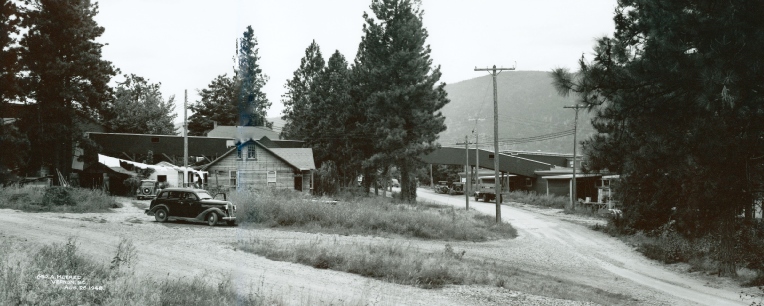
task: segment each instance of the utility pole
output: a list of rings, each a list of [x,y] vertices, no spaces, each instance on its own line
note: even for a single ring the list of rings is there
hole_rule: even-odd
[[[497,68],[495,64],[492,68],[475,68],[474,71],[488,71],[492,75],[493,85],[494,111],[494,160],[495,180],[495,184],[494,191],[495,189],[496,212],[496,223],[501,223],[501,214],[500,205],[501,199],[500,194],[500,190],[499,160],[498,131],[498,110],[496,77],[501,71],[508,70],[515,70],[515,67],[509,68]]]
[[[472,121],[475,120],[475,129],[474,127],[473,132],[475,135],[476,139],[475,150],[476,154],[476,158],[475,175],[476,183],[475,190],[479,190],[480,188],[479,173],[480,166],[479,159],[479,137],[477,121],[483,121],[486,119],[484,118],[471,118],[468,120]]]
[[[184,147],[184,156],[183,160],[184,164],[184,168],[183,172],[184,174],[183,183],[182,187],[186,187],[186,182],[188,178],[188,174],[187,170],[188,164],[188,134],[187,111],[187,90],[184,90]]]
[[[577,197],[576,176],[577,170],[576,172],[577,152],[577,125],[578,113],[579,109],[584,108],[584,106],[578,104],[574,106],[564,106],[564,108],[575,109],[574,130],[574,136],[573,159],[573,175],[572,179],[571,202],[571,206],[574,211],[575,209],[575,204]]]
[[[466,205],[466,209],[468,212],[469,208],[469,192],[468,194],[467,190],[469,187],[470,182],[469,169],[469,146],[468,137],[469,136],[465,135],[465,176],[466,180],[464,186],[463,186],[465,190],[464,190]]]

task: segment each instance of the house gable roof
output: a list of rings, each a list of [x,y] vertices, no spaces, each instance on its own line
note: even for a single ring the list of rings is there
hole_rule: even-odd
[[[241,146],[251,142],[257,145],[294,168],[303,171],[313,170],[316,169],[313,157],[313,153],[311,148],[269,148],[256,140],[251,140],[240,143]],[[205,171],[212,166],[228,156],[237,150],[237,146],[232,148],[213,161],[199,169]]]

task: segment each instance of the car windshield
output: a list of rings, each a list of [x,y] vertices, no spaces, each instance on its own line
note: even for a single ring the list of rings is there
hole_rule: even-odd
[[[212,199],[212,197],[205,191],[199,191],[201,192],[197,192],[197,194],[201,200]]]

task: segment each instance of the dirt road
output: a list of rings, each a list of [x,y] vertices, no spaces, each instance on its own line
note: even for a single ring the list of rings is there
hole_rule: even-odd
[[[597,221],[581,217],[575,222],[565,222],[560,219],[577,217],[566,216],[558,210],[548,210],[543,214],[541,210],[520,204],[501,205],[501,214],[503,221],[511,223],[518,231],[517,248],[535,248],[535,251],[527,250],[507,254],[507,260],[517,260],[525,266],[533,266],[536,271],[546,271],[552,275],[573,280],[579,283],[590,284],[607,291],[616,292],[629,292],[644,301],[653,301],[675,305],[679,304],[698,305],[735,305],[746,304],[739,296],[740,288],[729,281],[720,278],[696,276],[672,271],[662,265],[648,259],[616,239],[590,229],[578,223]],[[464,196],[448,196],[434,193],[425,189],[418,189],[419,200],[438,202],[462,208],[466,205]],[[495,217],[495,203],[477,202],[470,198],[470,208]]]
[[[273,261],[234,249],[233,242],[255,238],[263,240],[304,241],[323,239],[387,243],[398,240],[426,251],[442,251],[445,242],[358,236],[345,236],[223,226],[211,228],[204,224],[178,223],[159,223],[132,204],[133,199],[121,198],[124,207],[109,213],[74,214],[50,213],[27,213],[0,208],[0,235],[18,237],[41,244],[65,242],[69,237],[76,237],[83,254],[106,264],[113,256],[121,236],[132,239],[139,258],[135,273],[156,277],[186,278],[203,275],[213,281],[229,273],[243,291],[252,290],[279,298],[283,304],[296,305],[574,305],[581,303],[536,296],[489,286],[448,286],[442,289],[430,290],[394,284],[346,273],[317,269],[297,264]],[[675,305],[732,305],[740,303],[734,290],[713,287],[687,276],[669,271],[645,259],[620,242],[576,224],[561,221],[556,218],[503,205],[502,216],[516,227],[520,235],[517,239],[481,243],[465,242],[449,242],[456,250],[465,250],[470,257],[504,261],[535,272],[572,281],[633,298],[625,304]],[[464,198],[436,195],[420,189],[422,198],[459,206],[464,204]],[[472,203],[475,209],[492,214],[494,205]]]

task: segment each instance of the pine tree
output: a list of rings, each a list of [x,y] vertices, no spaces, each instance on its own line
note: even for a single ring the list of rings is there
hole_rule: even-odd
[[[234,126],[239,123],[239,115],[237,103],[237,90],[235,78],[224,75],[217,76],[206,88],[199,91],[201,99],[188,107],[194,113],[188,117],[189,135],[202,136],[207,131],[212,130],[214,125],[213,121],[220,125]]]
[[[95,117],[103,110],[104,102],[109,100],[111,95],[108,83],[115,72],[110,62],[101,59],[102,44],[95,41],[105,30],[92,19],[98,12],[98,6],[86,0],[60,1],[48,0],[29,0],[27,4],[22,26],[27,30],[20,42],[22,47],[21,60],[25,74],[24,80],[26,97],[34,103],[36,111],[30,116],[23,119],[22,130],[27,133],[35,152],[29,164],[31,170],[37,170],[40,166],[58,169],[66,176],[71,169],[73,145],[84,136],[74,123],[76,116]]]
[[[359,101],[368,116],[361,124],[369,134],[370,146],[366,146],[365,177],[373,176],[377,169],[386,169],[395,164],[401,172],[401,195],[403,200],[416,201],[416,185],[415,172],[420,162],[418,157],[437,148],[437,134],[446,129],[440,109],[449,102],[442,82],[438,84],[441,75],[439,66],[433,68],[430,47],[425,42],[428,34],[422,22],[424,12],[419,9],[419,3],[406,0],[373,0],[371,6],[375,19],[365,13],[363,35],[353,67],[353,97]]]
[[[271,105],[261,88],[267,83],[268,77],[262,71],[259,65],[258,44],[251,26],[248,26],[239,42],[238,59],[238,69],[236,73],[239,89],[238,101],[239,121],[239,126],[263,126],[272,127],[272,123],[267,122],[266,117],[267,111]]]
[[[625,225],[640,230],[658,229],[671,219],[680,232],[691,237],[710,235],[720,238],[718,248],[721,274],[735,274],[736,250],[735,241],[736,215],[750,211],[754,193],[762,184],[751,179],[762,175],[754,173],[764,152],[764,19],[760,18],[764,2],[747,0],[678,2],[654,1],[620,1],[615,16],[616,30],[613,36],[599,39],[595,48],[596,58],[590,63],[581,60],[581,69],[576,76],[563,69],[555,69],[556,86],[563,94],[574,92],[597,113],[593,123],[599,133],[583,143],[592,168],[609,170],[621,174],[622,182],[619,192],[624,208]]]
[[[189,135],[202,135],[213,128],[215,122],[220,125],[235,126],[264,126],[272,129],[273,123],[266,120],[267,111],[271,105],[262,90],[268,79],[258,64],[259,60],[257,42],[252,27],[248,26],[238,43],[235,58],[237,65],[231,78],[225,74],[217,76],[207,87],[199,92],[201,99],[188,107],[194,113],[189,116]]]
[[[165,101],[162,96],[160,89],[161,83],[151,83],[146,79],[135,74],[125,75],[125,80],[117,85],[114,96],[114,101],[105,113],[104,122],[110,132],[121,133],[151,134],[160,135],[174,135],[176,131],[173,121],[178,116],[174,112],[174,95]]]
[[[0,118],[6,118],[7,110],[7,104],[19,99],[20,88],[18,83],[19,61],[19,49],[16,45],[17,40],[13,37],[19,33],[20,25],[20,14],[18,6],[12,1],[2,0],[0,4]],[[12,172],[17,172],[20,167],[24,166],[29,147],[29,142],[25,135],[11,122],[1,122],[0,127],[0,183],[5,183],[11,176]]]
[[[325,63],[318,45],[314,40],[305,51],[305,55],[301,60],[300,66],[293,74],[293,78],[287,81],[284,87],[287,91],[282,97],[282,101],[284,108],[282,117],[286,122],[281,134],[284,139],[294,139],[307,140],[311,127],[308,119],[311,115],[311,96],[312,92],[315,88],[314,84],[318,78],[321,71],[324,67]]]

